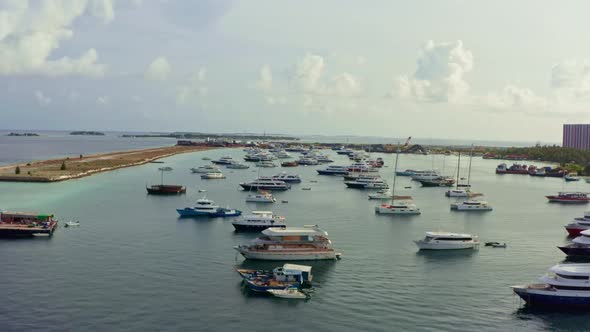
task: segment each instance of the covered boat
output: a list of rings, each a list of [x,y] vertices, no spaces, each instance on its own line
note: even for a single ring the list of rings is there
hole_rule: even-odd
[[[582,204],[590,202],[590,197],[588,197],[588,193],[584,192],[559,192],[558,195],[554,195],[546,196],[550,203],[551,202],[563,203]]]
[[[311,286],[312,281],[311,266],[291,264],[285,264],[281,267],[277,267],[271,271],[244,269],[237,269],[237,270],[246,286],[252,290],[258,292],[266,292],[274,289],[281,290],[290,287],[295,287],[295,288]]]

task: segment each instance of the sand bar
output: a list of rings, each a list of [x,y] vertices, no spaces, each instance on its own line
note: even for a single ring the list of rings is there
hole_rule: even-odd
[[[131,166],[141,165],[162,158],[182,153],[201,151],[215,148],[213,146],[176,146],[135,150],[79,156],[72,156],[68,158],[64,158],[9,165],[0,167],[0,181],[21,182],[52,182],[61,181],[83,177],[98,173]],[[16,166],[20,167],[20,174],[15,174]],[[64,162],[66,166],[65,170],[61,169]]]

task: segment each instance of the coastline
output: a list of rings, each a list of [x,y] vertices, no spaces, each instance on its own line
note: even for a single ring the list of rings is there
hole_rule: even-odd
[[[216,147],[202,145],[192,146],[176,146],[123,151],[103,153],[81,156],[75,156],[64,158],[34,161],[27,163],[12,164],[0,167],[0,182],[35,182],[44,183],[57,182],[80,178],[103,172],[146,164],[159,159],[183,153],[195,152],[215,149]],[[20,167],[20,174],[15,174],[16,167]],[[62,171],[61,166],[65,163],[66,169]]]

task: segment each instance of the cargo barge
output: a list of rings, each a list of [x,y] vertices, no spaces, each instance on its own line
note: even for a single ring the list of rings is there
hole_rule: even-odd
[[[0,211],[0,237],[47,237],[52,235],[58,225],[58,220],[53,219],[54,215],[30,213]]]

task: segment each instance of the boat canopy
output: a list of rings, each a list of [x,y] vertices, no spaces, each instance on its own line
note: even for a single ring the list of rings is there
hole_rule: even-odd
[[[557,264],[550,268],[550,271],[557,274],[573,276],[586,276],[590,275],[590,263],[581,263],[579,264]]]
[[[309,236],[315,236],[319,235],[323,236],[327,236],[328,234],[327,232],[321,229],[316,225],[312,226],[298,227],[286,227],[282,228],[276,227],[271,227],[266,229],[262,231],[262,234],[269,236],[292,236],[296,235]]]
[[[440,237],[451,238],[463,238],[470,237],[468,238],[474,237],[470,234],[455,233],[445,232],[426,232],[426,236],[434,238]]]

